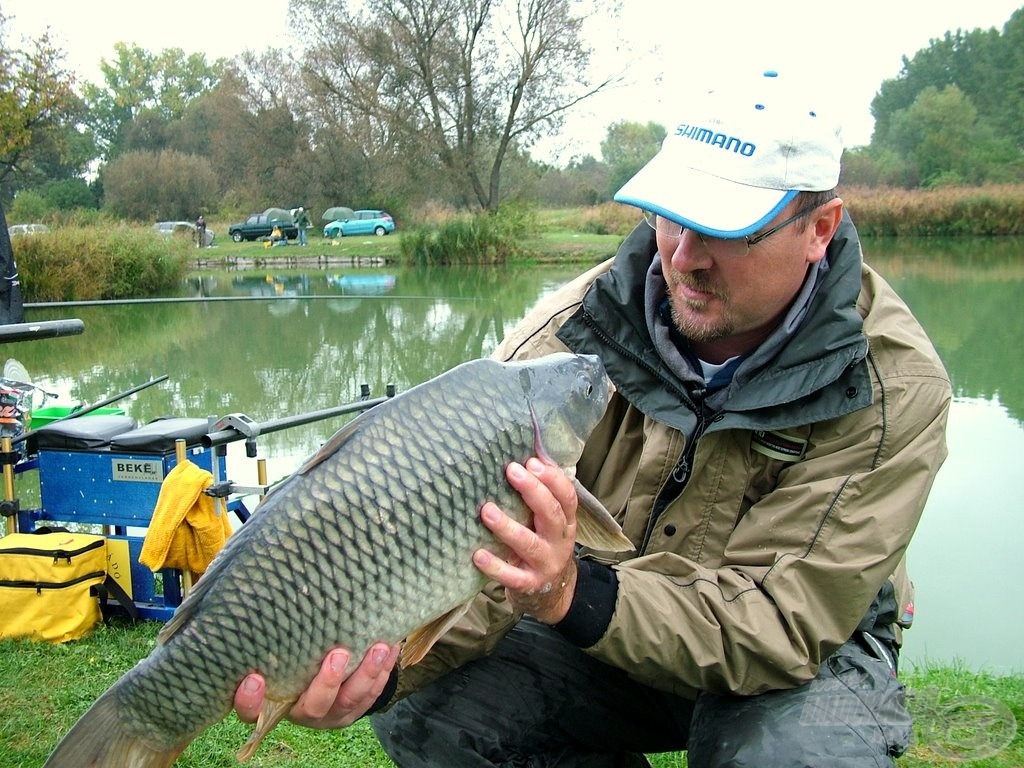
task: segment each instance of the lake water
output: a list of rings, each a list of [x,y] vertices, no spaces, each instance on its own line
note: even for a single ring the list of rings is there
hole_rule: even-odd
[[[532,267],[520,269],[343,269],[203,275],[183,287],[181,296],[209,296],[211,301],[29,308],[27,320],[81,318],[86,331],[79,336],[7,344],[2,354],[22,361],[38,387],[59,395],[48,404],[94,403],[166,373],[169,379],[118,403],[141,422],[165,415],[215,417],[240,412],[261,423],[357,400],[363,384],[377,397],[392,383],[401,391],[469,358],[486,355],[537,299],[575,275],[582,267]],[[1000,673],[1024,671],[1024,615],[1013,585],[1024,582],[1024,506],[1018,484],[1024,471],[1024,239],[970,239],[954,241],[881,240],[865,242],[866,259],[893,283],[928,330],[951,374],[955,395],[949,430],[950,455],[938,478],[908,558],[917,589],[916,622],[906,636],[904,659],[914,663],[959,661],[968,667]],[[339,417],[261,436],[257,441],[258,456],[266,459],[271,481],[289,473],[345,421]],[[228,448],[229,477],[244,485],[256,484],[256,468],[237,442]]]

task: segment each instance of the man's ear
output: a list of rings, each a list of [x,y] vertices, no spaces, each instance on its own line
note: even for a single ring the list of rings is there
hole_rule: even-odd
[[[808,263],[816,263],[824,258],[827,247],[838,228],[842,218],[844,204],[841,198],[836,197],[814,211],[812,221],[809,227],[813,235],[810,245]]]

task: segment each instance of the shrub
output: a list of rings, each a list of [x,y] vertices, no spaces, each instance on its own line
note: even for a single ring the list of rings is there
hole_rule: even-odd
[[[637,208],[614,202],[608,202],[586,210],[578,224],[580,231],[600,235],[619,235],[624,237],[629,234],[640,220],[640,212]]]
[[[511,205],[494,214],[483,213],[455,218],[444,222],[434,228],[422,228],[403,233],[399,251],[405,262],[419,266],[484,264],[489,265],[502,264],[523,254],[520,244],[524,237],[536,227],[536,215],[534,209],[524,205]]]
[[[25,302],[65,301],[130,298],[165,295],[175,290],[186,274],[192,249],[187,239],[158,237],[150,229],[120,225],[111,227],[92,226],[56,229],[47,234],[18,238],[14,246]]]

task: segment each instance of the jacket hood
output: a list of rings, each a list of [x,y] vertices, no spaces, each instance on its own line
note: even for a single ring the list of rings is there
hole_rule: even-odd
[[[779,328],[739,368],[723,403],[713,402],[714,410],[727,414],[729,426],[762,429],[777,429],[850,413],[871,403],[870,381],[866,367],[867,341],[856,303],[860,290],[861,254],[859,238],[846,212],[826,253],[828,269],[818,270],[818,283],[800,322],[793,329]],[[704,393],[694,382],[687,382],[658,352],[649,332],[645,306],[646,277],[656,252],[654,233],[643,223],[624,241],[610,270],[595,280],[577,313],[564,324],[557,336],[574,351],[599,354],[619,392],[645,415],[691,434],[696,414],[702,410]]]

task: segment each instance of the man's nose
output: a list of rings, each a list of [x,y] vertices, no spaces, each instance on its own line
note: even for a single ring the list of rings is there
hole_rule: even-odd
[[[675,243],[675,248],[672,254],[671,261],[673,268],[681,272],[687,272],[709,268],[713,261],[709,250],[698,233],[693,230],[685,229]]]

